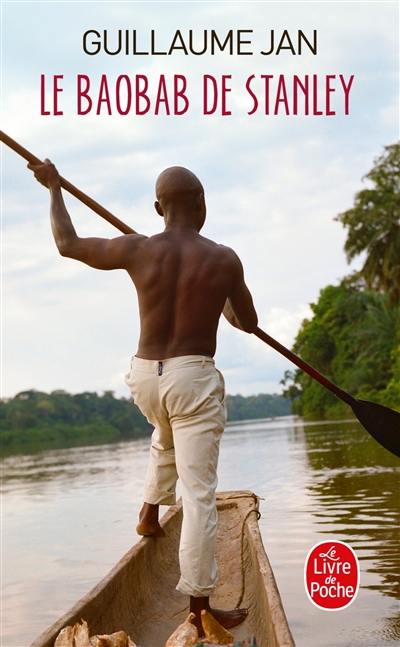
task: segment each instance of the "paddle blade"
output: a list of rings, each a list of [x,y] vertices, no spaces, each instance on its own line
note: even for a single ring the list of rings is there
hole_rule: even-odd
[[[382,405],[367,401],[355,399],[351,406],[357,418],[368,432],[384,447],[395,455],[400,457],[400,413]]]

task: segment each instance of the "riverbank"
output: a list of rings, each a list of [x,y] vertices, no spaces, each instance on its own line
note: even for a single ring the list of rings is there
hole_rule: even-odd
[[[96,445],[113,442],[127,441],[149,436],[153,430],[130,398],[115,398],[112,391],[107,391],[102,395],[89,392],[72,394],[59,390],[48,393],[32,390],[19,393],[12,399],[0,401],[0,456],[7,456],[15,454],[28,454],[47,450]],[[267,418],[288,415],[291,411],[291,403],[280,395],[259,394],[254,396],[228,395],[226,399],[228,421],[239,421],[245,419]]]

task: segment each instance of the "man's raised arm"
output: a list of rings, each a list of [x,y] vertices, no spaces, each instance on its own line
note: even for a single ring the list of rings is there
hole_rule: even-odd
[[[51,201],[51,226],[55,242],[61,255],[79,260],[97,269],[109,270],[114,269],[126,269],[129,264],[135,245],[147,237],[136,233],[128,234],[111,239],[90,237],[86,238],[78,237],[64,202],[61,190],[60,179],[57,169],[47,158],[43,164],[37,165],[28,164],[28,168],[33,171],[37,180],[49,189]]]
[[[244,277],[243,267],[239,258],[233,250],[229,250],[232,257],[232,286],[223,310],[223,314],[230,324],[239,329],[249,333],[254,332],[258,324],[258,317],[253,302],[251,294],[245,282]]]

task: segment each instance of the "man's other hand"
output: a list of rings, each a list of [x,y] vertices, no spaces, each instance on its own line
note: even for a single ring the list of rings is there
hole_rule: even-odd
[[[243,328],[240,323],[234,312],[230,303],[229,299],[227,299],[224,306],[223,310],[223,314],[227,321],[233,326],[241,330],[243,330]]]

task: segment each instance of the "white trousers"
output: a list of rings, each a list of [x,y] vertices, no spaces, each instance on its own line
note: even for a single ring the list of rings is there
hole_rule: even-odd
[[[145,484],[144,501],[151,504],[172,504],[176,502],[175,487],[179,476],[182,494],[183,518],[179,550],[180,578],[176,588],[180,593],[197,597],[209,596],[216,585],[218,574],[215,558],[215,544],[217,525],[216,493],[219,445],[226,419],[224,378],[215,366],[214,358],[200,355],[186,355],[158,361],[132,357],[130,372],[125,375],[125,380],[130,389],[135,403],[154,428],[151,440],[150,456]]]

